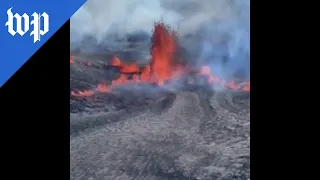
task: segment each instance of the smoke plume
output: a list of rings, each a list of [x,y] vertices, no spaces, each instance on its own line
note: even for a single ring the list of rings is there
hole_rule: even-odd
[[[71,19],[71,43],[74,44],[81,41],[85,37],[91,37],[97,45],[100,43],[113,44],[114,40],[123,38],[133,34],[144,34],[150,37],[152,33],[154,22],[161,20],[176,30],[181,37],[181,41],[190,57],[199,64],[203,64],[210,65],[216,74],[227,78],[238,72],[249,79],[250,63],[250,0],[88,0],[85,5],[76,12]]]

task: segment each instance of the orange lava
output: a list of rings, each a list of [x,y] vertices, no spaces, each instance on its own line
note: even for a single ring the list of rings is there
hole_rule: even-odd
[[[177,43],[176,40],[175,35],[173,32],[169,32],[166,27],[162,24],[156,24],[155,27],[153,34],[152,40],[151,55],[152,59],[151,60],[151,70],[153,81],[159,85],[163,85],[166,81],[170,79],[175,71],[175,67],[173,63],[174,59],[174,54],[176,51],[177,46],[176,48]]]
[[[113,57],[111,61],[111,65],[115,67],[122,67],[122,63],[118,57],[114,56]]]
[[[102,92],[109,92],[110,90],[108,86],[106,86],[108,85],[104,83],[100,83],[97,88],[97,91]]]
[[[177,48],[177,40],[176,36],[174,32],[169,30],[163,23],[156,23],[154,29],[152,38],[151,55],[151,59],[150,64],[140,69],[136,62],[129,64],[122,62],[118,57],[114,56],[111,60],[111,66],[116,67],[120,69],[120,76],[116,79],[112,81],[110,85],[104,83],[100,83],[95,90],[79,91],[72,91],[71,94],[73,96],[78,96],[85,97],[93,95],[95,92],[106,93],[110,92],[112,87],[122,84],[130,82],[139,83],[139,82],[146,83],[154,83],[160,86],[165,84],[168,80],[172,80],[177,79],[183,75],[183,73],[187,73],[187,68],[175,62],[176,58],[175,55]],[[224,80],[219,78],[212,73],[209,66],[204,66],[200,68],[198,75],[207,76],[209,84],[215,84],[220,85],[226,87],[230,89],[241,91],[250,92],[250,82],[248,82],[244,85],[237,84],[233,81],[227,82]],[[70,57],[70,63],[74,63],[74,57]],[[86,65],[91,66],[89,63]]]
[[[83,91],[71,91],[71,95],[73,96],[84,97],[88,97],[93,95],[94,93],[94,91],[92,90],[87,90]]]
[[[123,65],[121,69],[121,72],[124,73],[139,73],[139,68],[137,64],[135,63],[137,62],[133,62],[133,63],[128,65],[124,64]]]
[[[250,82],[245,83],[247,84],[241,89],[246,92],[250,92]]]

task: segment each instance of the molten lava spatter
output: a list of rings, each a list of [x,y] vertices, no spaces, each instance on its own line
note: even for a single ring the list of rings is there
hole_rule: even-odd
[[[97,87],[97,91],[102,92],[103,93],[111,91],[110,90],[108,86],[106,86],[108,85],[104,83],[100,83]]]
[[[113,56],[111,60],[111,66],[120,68],[120,72],[123,73],[140,73],[140,71],[139,67],[136,62],[134,62],[131,64],[126,64],[122,62],[121,61],[118,57],[114,56]]]
[[[122,67],[123,65],[119,58],[115,56],[114,55],[111,61],[111,65],[115,67]]]
[[[73,96],[82,97],[88,97],[93,95],[94,93],[94,91],[92,90],[87,90],[83,91],[71,91],[71,95]]]
[[[71,91],[71,95],[73,96],[80,97],[87,97],[91,96],[95,93],[97,92],[102,93],[107,93],[111,91],[110,88],[111,87],[106,86],[108,85],[104,83],[100,83],[95,90],[91,90],[79,91]]]
[[[151,69],[149,65],[145,66],[147,67],[144,67],[140,77],[141,79],[141,81],[146,82],[149,80],[150,80],[151,74]]]
[[[173,63],[174,57],[174,53],[176,52],[177,44],[175,33],[168,31],[168,29],[163,25],[165,24],[155,24],[155,26],[152,38],[151,57],[152,57],[151,62],[151,75],[153,79],[158,85],[162,85],[173,76],[173,73],[177,70]]]
[[[139,73],[140,71],[138,66],[136,62],[131,63],[133,64],[126,65],[124,64],[121,68],[121,73]]]
[[[111,66],[119,68],[120,72],[120,76],[116,79],[112,81],[110,85],[103,83],[99,84],[95,90],[79,91],[72,91],[71,94],[73,96],[78,96],[85,97],[93,95],[95,92],[106,93],[110,92],[113,86],[131,82],[138,83],[154,83],[158,85],[163,85],[169,80],[174,80],[179,78],[184,74],[182,73],[187,73],[187,68],[174,62],[177,48],[177,41],[175,33],[173,31],[169,31],[163,23],[156,23],[154,29],[152,38],[151,57],[150,65],[145,66],[141,71],[140,67],[134,62],[130,64],[127,64],[121,61],[118,57],[114,56],[111,60]],[[247,82],[244,86],[236,84],[234,81],[227,82],[224,80],[219,78],[212,73],[210,66],[203,66],[199,71],[198,75],[206,76],[209,84],[214,84],[226,87],[230,89],[249,92],[250,90],[250,82]],[[70,57],[70,64],[74,63],[74,57]],[[91,66],[91,61],[85,65]]]

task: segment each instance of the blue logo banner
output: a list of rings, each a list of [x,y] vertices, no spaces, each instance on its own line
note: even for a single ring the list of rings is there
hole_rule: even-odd
[[[1,0],[0,3],[0,87],[35,53],[72,15],[87,1],[85,0]]]

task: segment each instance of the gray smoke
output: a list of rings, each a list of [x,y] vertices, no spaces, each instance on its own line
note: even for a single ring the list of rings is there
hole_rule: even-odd
[[[80,41],[89,36],[93,42],[97,44],[102,43],[109,45],[114,45],[114,41],[137,33],[151,35],[154,22],[162,20],[166,24],[177,30],[182,39],[182,43],[191,57],[200,63],[210,65],[218,75],[226,77],[233,75],[235,73],[242,72],[245,77],[249,78],[250,66],[250,0],[89,0],[71,17],[71,43],[75,44]]]

